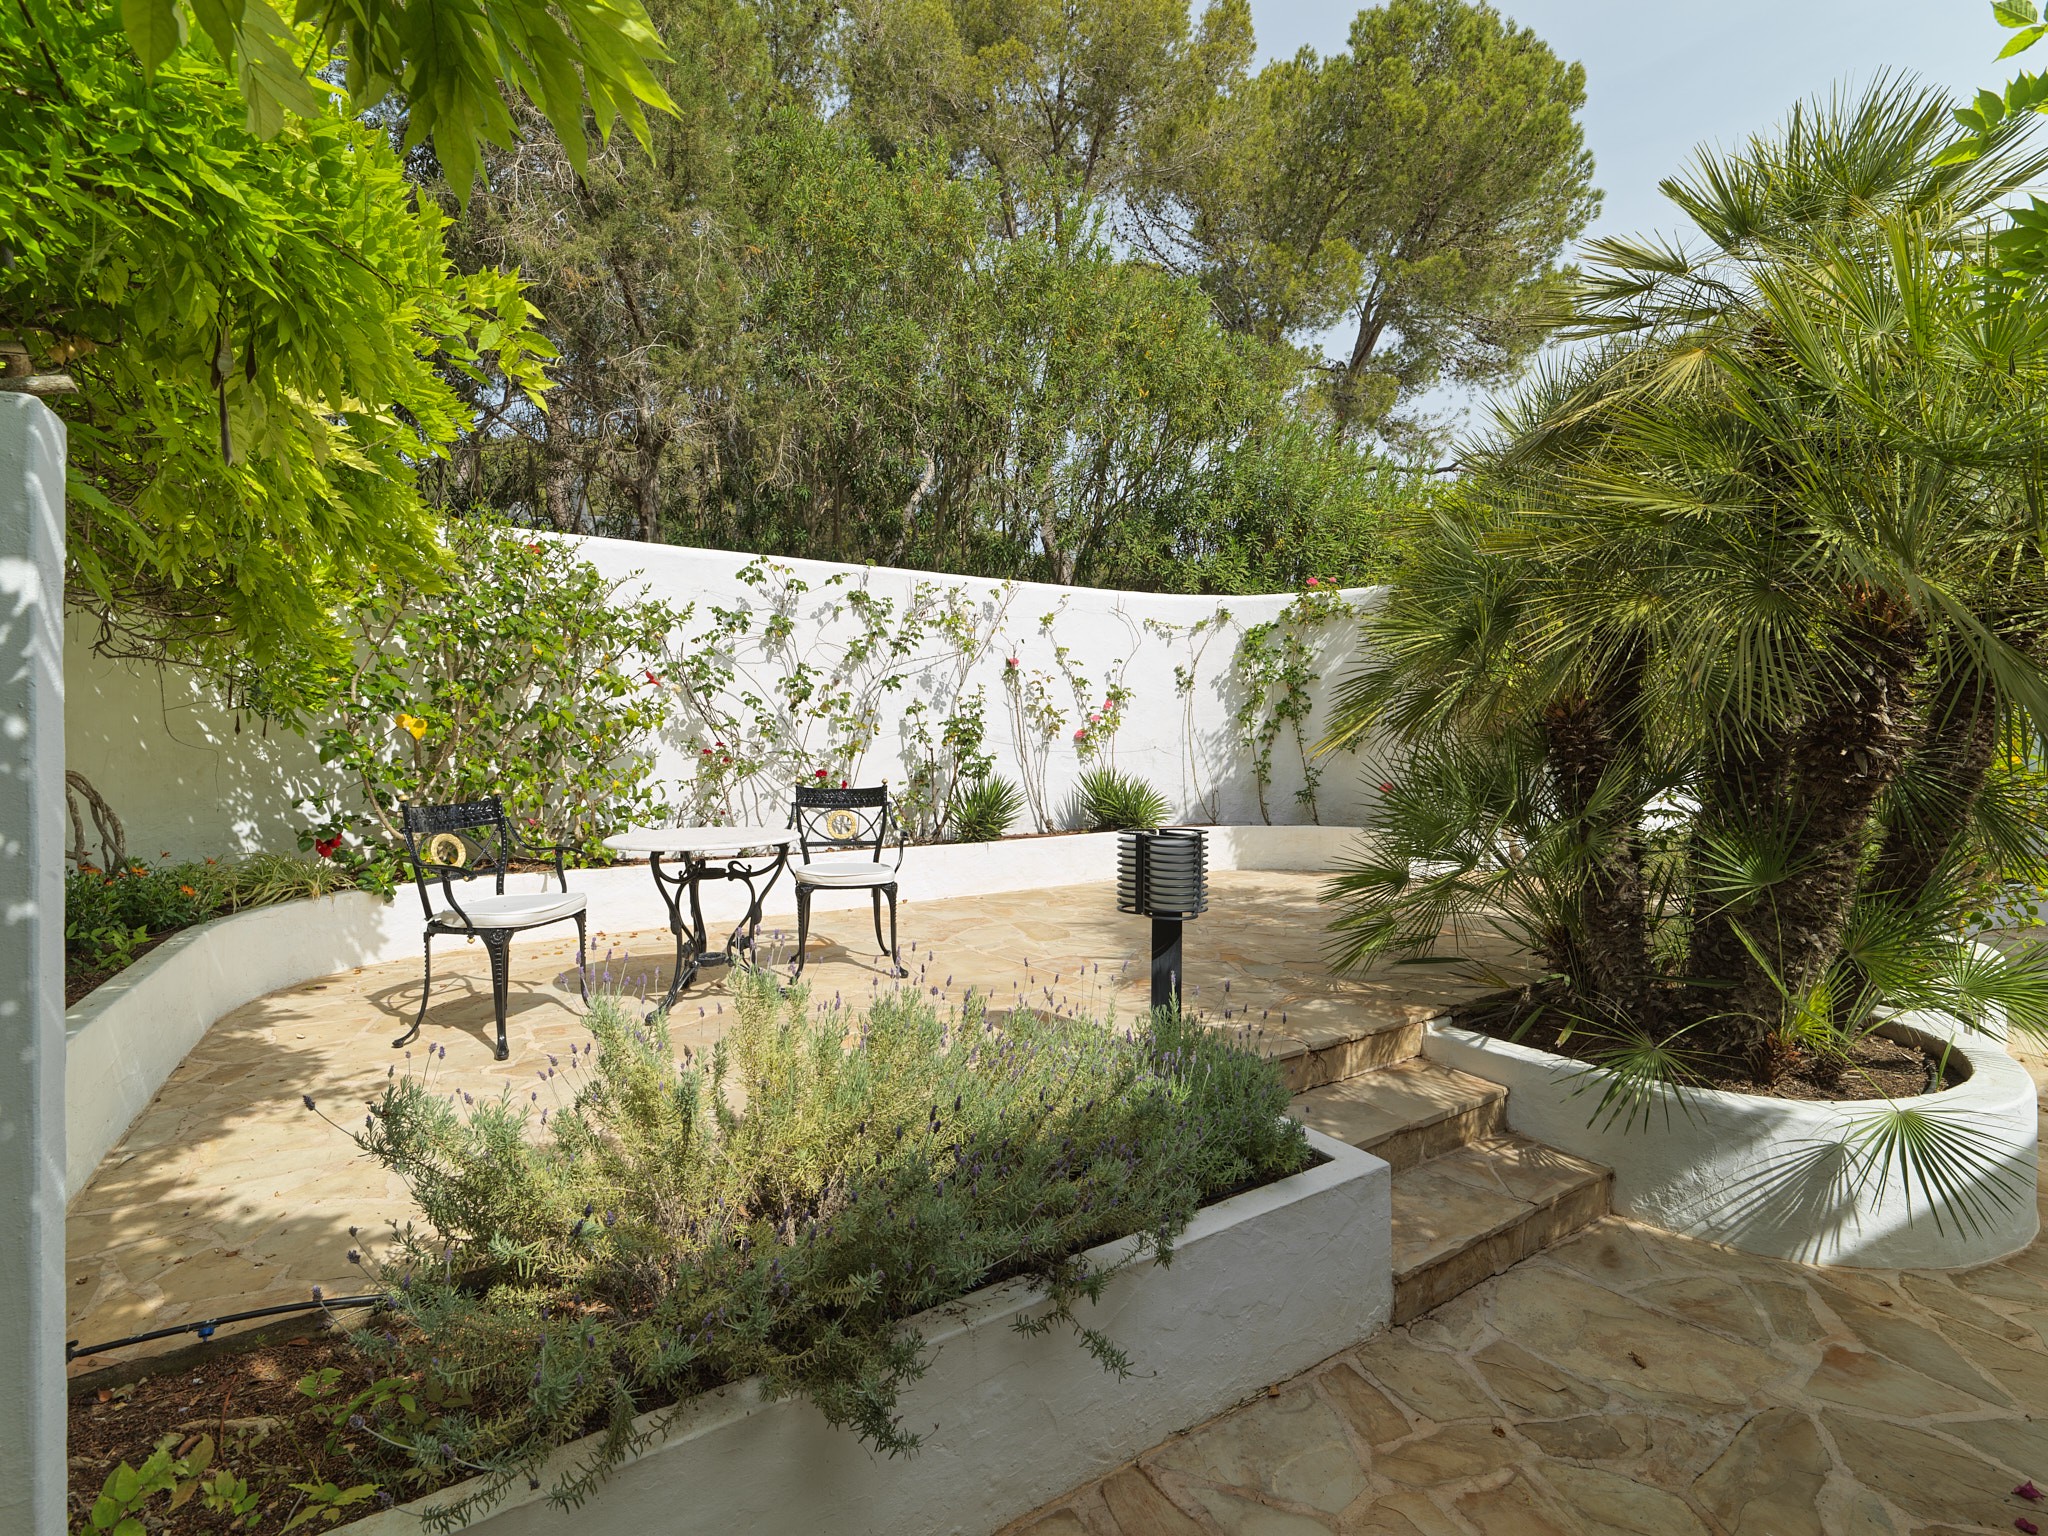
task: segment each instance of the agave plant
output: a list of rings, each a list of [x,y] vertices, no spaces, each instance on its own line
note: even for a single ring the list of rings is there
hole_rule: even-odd
[[[1567,329],[1585,344],[1506,403],[1459,489],[1406,531],[1410,555],[1365,634],[1367,662],[1342,688],[1335,740],[1377,739],[1392,754],[1367,856],[1331,884],[1343,960],[1424,953],[1448,922],[1503,921],[1545,967],[1556,1004],[1612,1038],[1615,1072],[1671,1082],[1690,1060],[1716,1056],[1768,1084],[1807,1058],[1840,1057],[1881,1006],[1940,1006],[1976,1020],[2001,1007],[2018,1027],[2048,1028],[2048,965],[2037,950],[1987,956],[1963,935],[1986,881],[2042,874],[2038,746],[2048,715],[2048,490],[2039,425],[2048,406],[2048,308],[1986,278],[1975,259],[2002,200],[2048,168],[2014,125],[1969,164],[1935,165],[1951,133],[1946,101],[1888,80],[1861,96],[1802,107],[1778,133],[1730,154],[1705,153],[1663,189],[1693,225],[1685,242],[1602,240],[1589,246]]]
[[[1154,829],[1160,826],[1169,812],[1165,797],[1145,779],[1103,765],[1083,772],[1077,782],[1071,817],[1090,830]]]
[[[957,793],[952,803],[950,819],[955,839],[964,842],[986,842],[1001,838],[1022,812],[1024,803],[1021,790],[1015,783],[998,775],[991,774],[974,781]]]

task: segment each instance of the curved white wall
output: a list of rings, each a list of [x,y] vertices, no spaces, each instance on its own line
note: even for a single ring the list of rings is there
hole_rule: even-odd
[[[1294,599],[1290,594],[1219,599],[1062,587],[792,559],[775,562],[808,588],[791,599],[807,658],[825,665],[859,629],[848,613],[847,592],[859,588],[900,614],[923,593],[957,591],[988,646],[964,677],[965,691],[982,688],[994,770],[1016,781],[1025,776],[1004,682],[1007,658],[1017,656],[1021,675],[1044,674],[1066,719],[1044,756],[1045,799],[1055,812],[1064,806],[1082,764],[1072,741],[1076,707],[1054,654],[1061,645],[1095,697],[1113,680],[1132,692],[1109,756],[1118,768],[1144,776],[1167,796],[1174,819],[1210,824],[1262,822],[1251,756],[1234,717],[1245,695],[1234,661],[1243,629],[1277,618]],[[357,805],[356,790],[298,735],[224,708],[208,686],[191,676],[93,657],[87,631],[75,623],[67,637],[66,764],[90,778],[127,826],[129,852],[142,858],[215,856],[256,849],[290,851],[307,819],[299,804],[310,799]],[[583,556],[624,587],[621,601],[644,591],[696,610],[678,645],[705,630],[713,606],[764,614],[767,589],[739,578],[752,555],[602,539],[575,540]],[[901,782],[907,764],[902,712],[915,699],[946,708],[959,680],[949,646],[927,638],[903,662],[904,686],[880,694],[881,730],[858,769],[862,780]],[[1307,730],[1311,744],[1325,724],[1330,685],[1354,653],[1356,625],[1342,616],[1304,632],[1317,680]],[[1324,762],[1318,817],[1325,825],[1355,822],[1368,796],[1355,758],[1345,755]],[[1291,731],[1274,746],[1267,812],[1276,825],[1310,820],[1296,796],[1305,781]],[[686,785],[694,773],[699,733],[680,726],[651,747],[664,786]],[[788,785],[765,782],[747,819],[782,819]],[[758,681],[775,673],[757,642],[736,644],[731,661]],[[1341,594],[1352,608],[1373,600],[1372,588]]]
[[[1962,1268],[1991,1262],[2028,1246],[2040,1229],[2036,1199],[2038,1112],[2032,1077],[1989,1035],[1969,1031],[1942,1013],[1911,1013],[1896,1022],[1924,1035],[1951,1040],[1972,1069],[1969,1079],[1940,1093],[1891,1101],[1894,1107],[1921,1110],[1979,1145],[1988,1171],[1975,1179],[1979,1209],[1972,1220],[1949,1209],[1937,1220],[1921,1188],[1894,1164],[1877,1171],[1858,1162],[1856,1138],[1882,1103],[1797,1101],[1709,1090],[1655,1090],[1648,1123],[1612,1124],[1597,1115],[1602,1081],[1581,1063],[1471,1031],[1434,1023],[1425,1035],[1424,1053],[1435,1061],[1507,1087],[1508,1124],[1514,1131],[1613,1168],[1612,1205],[1617,1212],[1675,1232],[1766,1256],[1816,1263],[1875,1268]]]

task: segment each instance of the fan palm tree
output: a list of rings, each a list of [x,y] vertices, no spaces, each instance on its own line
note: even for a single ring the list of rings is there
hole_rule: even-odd
[[[1809,107],[1734,154],[1703,153],[1663,190],[1691,224],[1685,239],[1592,242],[1566,325],[1581,347],[1506,403],[1459,487],[1409,532],[1410,557],[1366,635],[1366,660],[1342,689],[1334,742],[1377,741],[1393,757],[1369,855],[1331,884],[1343,961],[1425,951],[1447,922],[1478,912],[1509,922],[1549,970],[1556,1004],[1619,1040],[1613,1062],[1653,1077],[1681,1071],[1685,1052],[1712,1054],[1769,1084],[1805,1055],[1837,1060],[1879,1004],[1940,1004],[1977,1018],[1996,1002],[2020,1023],[2048,1026],[2048,967],[2036,953],[1990,960],[1959,935],[1983,880],[2043,862],[2024,747],[2048,726],[2048,477],[2039,430],[2048,406],[2048,304],[1987,279],[1978,257],[2000,205],[2048,167],[2015,124],[1966,165],[1934,165],[1951,134],[1946,101],[1898,79]]]

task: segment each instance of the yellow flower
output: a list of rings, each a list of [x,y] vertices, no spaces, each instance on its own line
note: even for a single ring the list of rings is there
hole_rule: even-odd
[[[396,717],[397,725],[411,734],[415,740],[422,739],[428,727],[428,722],[408,713],[400,712]]]

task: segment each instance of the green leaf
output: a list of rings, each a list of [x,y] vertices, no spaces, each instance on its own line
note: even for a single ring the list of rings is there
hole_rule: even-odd
[[[183,41],[184,31],[182,18],[171,0],[123,0],[122,11],[123,25],[147,78],[153,77],[156,69]]]
[[[192,13],[224,62],[233,59],[237,52],[237,43],[243,15],[243,0],[188,0]]]
[[[1995,19],[2002,25],[2008,28],[2026,27],[2035,24],[2040,19],[2034,0],[1993,0],[1992,7]]]
[[[1996,57],[2001,60],[2025,51],[2030,48],[2048,33],[2048,26],[2034,25],[2012,37]]]

